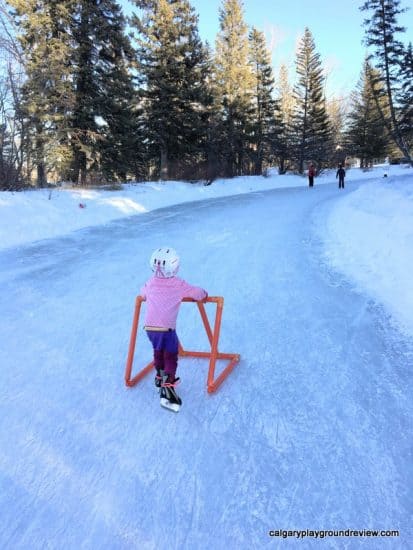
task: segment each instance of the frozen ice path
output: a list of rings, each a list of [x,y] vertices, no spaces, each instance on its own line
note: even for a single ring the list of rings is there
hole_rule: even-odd
[[[311,189],[279,190],[172,207],[0,254],[2,370],[0,392],[0,541],[1,549],[151,549],[162,550],[283,548],[288,541],[268,537],[270,529],[401,529],[399,539],[330,539],[325,548],[413,548],[413,467],[412,444],[413,404],[412,345],[391,328],[384,312],[321,262],[321,246],[313,226],[339,196],[335,185]],[[225,300],[220,349],[241,354],[242,361],[215,395],[205,393],[207,362],[184,359],[180,364],[182,409],[178,416],[160,409],[151,376],[133,389],[125,388],[123,378],[135,295],[148,275],[148,257],[156,246],[170,243],[179,250],[182,260],[181,276]],[[207,348],[195,305],[183,304],[177,329],[185,347]],[[147,364],[150,348],[140,330],[134,368]],[[302,548],[321,544],[308,538]]]

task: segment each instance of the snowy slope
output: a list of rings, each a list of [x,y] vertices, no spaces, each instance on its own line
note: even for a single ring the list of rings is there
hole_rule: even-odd
[[[146,213],[158,208],[195,201],[279,188],[307,187],[307,178],[293,175],[279,176],[276,171],[272,170],[269,177],[240,177],[227,180],[221,179],[208,186],[198,183],[193,184],[182,182],[141,183],[124,185],[121,191],[113,191],[81,189],[68,187],[20,192],[0,192],[0,249],[67,234],[74,230],[101,224],[128,216]],[[397,175],[406,174],[406,168],[397,166],[381,166],[365,172],[358,169],[350,169],[347,174],[347,181],[375,181],[386,173]],[[316,185],[335,182],[335,172],[329,171],[316,179]]]
[[[6,249],[0,254],[0,279],[2,283],[0,343],[4,358],[0,391],[0,486],[1,512],[0,545],[4,549],[48,548],[123,549],[264,548],[292,542],[268,537],[270,529],[400,529],[400,538],[380,539],[380,547],[409,548],[413,543],[411,520],[413,511],[411,426],[413,419],[411,359],[413,343],[389,322],[388,311],[333,260],[333,242],[343,248],[335,225],[358,206],[363,213],[368,202],[363,193],[369,184],[350,183],[341,195],[335,185],[274,189],[177,205],[81,230],[59,238]],[[226,299],[220,349],[240,353],[242,361],[214,396],[205,392],[207,366],[203,360],[180,361],[182,409],[178,416],[160,409],[151,376],[133,389],[125,388],[123,378],[135,293],[148,274],[148,258],[154,247],[167,242],[178,249],[182,258],[181,276]],[[194,305],[183,304],[177,329],[185,346],[202,349],[207,346]],[[151,351],[142,333],[138,334],[137,363],[146,364]],[[405,176],[402,203],[405,222],[410,217],[408,193],[413,181]],[[326,540],[329,548],[353,547],[355,539]],[[389,201],[388,188],[377,178],[378,202]],[[359,246],[351,237],[354,265]],[[377,539],[365,541],[366,547],[378,548]],[[307,539],[304,548],[321,543]],[[350,225],[361,230],[362,218]]]
[[[358,288],[365,289],[393,315],[393,320],[405,331],[413,336],[413,280],[412,276],[413,260],[413,179],[410,169],[405,175],[378,180],[374,180],[343,198],[325,218],[325,231],[323,237],[326,254],[333,267],[355,282]]]

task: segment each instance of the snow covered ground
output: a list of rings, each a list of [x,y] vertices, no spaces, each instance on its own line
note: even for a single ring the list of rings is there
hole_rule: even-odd
[[[332,265],[379,301],[383,303],[399,324],[401,329],[413,334],[413,246],[413,170],[406,166],[382,165],[366,171],[355,168],[348,170],[346,178],[347,188],[353,190],[352,182],[362,182],[366,184],[352,194],[347,194],[323,215],[318,216],[320,235],[325,245],[325,253]],[[37,240],[58,237],[82,228],[106,224],[114,220],[145,213],[161,208],[183,203],[273,189],[307,187],[307,178],[291,175],[279,176],[274,169],[269,177],[242,177],[229,180],[218,180],[210,186],[177,182],[125,185],[121,191],[106,191],[63,188],[31,191],[20,193],[0,192],[0,249],[30,243]],[[316,179],[316,185],[336,183],[335,172],[330,171]]]
[[[412,370],[413,344],[412,286],[413,170],[391,166],[365,172],[350,169],[344,190],[338,190],[334,173],[321,176],[312,190],[301,177],[276,175],[214,182],[210,187],[182,183],[138,184],[114,192],[58,190],[20,193],[0,193],[0,248],[2,382],[0,388],[0,547],[7,549],[200,549],[284,547],[294,541],[269,536],[269,531],[308,529],[400,529],[399,538],[329,538],[327,548],[411,548],[413,544]],[[206,361],[185,359],[180,362],[182,409],[178,416],[161,409],[151,376],[134,388],[126,389],[123,379],[135,293],[149,275],[148,258],[155,247],[166,244],[177,247],[182,259],[181,277],[225,298],[220,349],[241,354],[241,362],[215,395],[205,392]],[[206,341],[194,306],[183,304],[177,329],[184,345],[205,350]],[[150,358],[150,347],[140,331],[136,355],[136,370]],[[308,537],[301,545],[309,548],[321,543]]]
[[[141,183],[125,185],[121,191],[105,191],[58,187],[52,190],[48,189],[19,192],[0,192],[0,249],[32,242],[41,239],[57,237],[79,229],[109,222],[113,220],[144,213],[160,208],[182,203],[279,188],[307,187],[307,178],[293,175],[279,176],[274,169],[269,177],[241,177],[227,180],[223,179],[215,181],[212,185],[206,186],[201,183],[192,184],[183,182],[153,183]],[[355,169],[348,171],[347,181],[375,181],[386,173],[394,175],[406,174],[406,168],[397,166],[382,166],[365,172]],[[336,181],[334,172],[329,172],[316,179],[317,185]]]

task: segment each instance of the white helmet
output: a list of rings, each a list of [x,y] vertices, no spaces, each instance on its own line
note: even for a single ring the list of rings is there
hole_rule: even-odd
[[[169,278],[175,276],[178,271],[180,263],[179,257],[176,251],[172,248],[164,247],[165,248],[160,248],[154,251],[150,259],[150,265],[156,276],[160,277]]]

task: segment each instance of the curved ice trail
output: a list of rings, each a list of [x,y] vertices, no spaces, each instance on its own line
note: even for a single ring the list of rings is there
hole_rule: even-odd
[[[412,548],[413,478],[412,442],[413,406],[412,345],[392,329],[383,310],[322,262],[322,245],[312,227],[338,197],[335,185],[306,189],[280,190],[176,206],[0,254],[2,283],[0,346],[3,352],[0,398],[0,544],[2,548],[164,549],[279,548],[290,542],[269,537],[269,530],[327,529],[400,529],[399,539],[379,539],[384,548]],[[148,274],[148,258],[153,248],[167,244],[177,247],[182,258],[181,277],[225,298],[220,348],[224,351],[241,353],[242,361],[214,396],[205,392],[207,362],[187,359],[180,361],[182,408],[178,416],[161,410],[151,376],[132,390],[124,387],[123,376],[135,295]],[[183,304],[179,319],[178,332],[186,348],[206,349],[206,340],[195,306]],[[151,348],[139,331],[135,369],[147,363]],[[329,539],[329,548],[352,547],[353,539]],[[308,547],[320,542],[307,539],[304,544]]]

